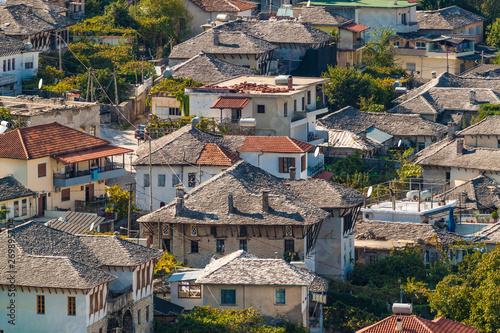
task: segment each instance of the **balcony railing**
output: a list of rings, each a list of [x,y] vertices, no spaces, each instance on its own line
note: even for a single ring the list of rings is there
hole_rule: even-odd
[[[120,177],[125,175],[125,170],[117,165],[117,162],[104,167],[98,167],[94,169],[86,170],[81,170],[63,173],[53,173],[53,180],[54,186],[59,187],[68,187],[92,182],[93,181],[98,181]]]
[[[0,86],[8,85],[13,84],[14,84],[17,82],[17,78],[16,75],[12,74],[8,74],[6,75],[2,75],[4,76],[0,77]]]
[[[307,169],[308,173],[308,176],[311,177],[315,175],[321,171],[322,169],[323,171],[324,163],[325,162],[321,162],[313,166],[309,166]]]

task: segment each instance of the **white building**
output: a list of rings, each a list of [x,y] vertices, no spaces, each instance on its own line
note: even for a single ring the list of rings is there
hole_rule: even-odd
[[[0,36],[0,95],[7,96],[14,96],[22,94],[23,84],[23,80],[27,80],[35,76],[38,70],[38,58],[39,52],[32,49],[23,42],[9,37]]]
[[[329,111],[324,103],[323,84],[329,81],[325,78],[291,77],[281,76],[277,77],[263,76],[240,76],[235,78],[200,88],[186,88],[185,90],[190,100],[190,113],[194,115],[214,118],[218,121],[227,120],[238,122],[243,125],[248,122],[255,125],[255,135],[272,136],[288,136],[292,138],[313,144],[323,143],[324,139],[318,137],[315,129],[316,117]]]
[[[137,185],[137,208],[150,210],[151,204],[155,210],[169,203],[175,199],[175,189],[177,184],[183,184],[185,189],[189,191],[199,184],[208,180],[242,159],[251,164],[259,167],[275,176],[282,178],[289,178],[292,171],[295,178],[304,179],[312,177],[323,169],[324,159],[323,154],[314,154],[314,148],[311,144],[287,137],[265,136],[224,136],[201,131],[191,125],[187,125],[177,131],[151,142],[151,179],[149,168],[150,159],[149,144],[143,144],[138,151],[139,157],[135,162]]]
[[[151,332],[153,324],[153,271],[156,260],[161,256],[161,252],[125,241],[116,236],[72,235],[32,221],[4,231],[0,235],[1,262],[0,267],[0,315],[7,319],[2,322],[0,329],[6,332],[54,332],[54,330],[68,332],[108,332],[115,328],[130,332]],[[15,264],[9,264],[8,258],[15,257]],[[11,240],[16,241],[16,247],[11,247]]]

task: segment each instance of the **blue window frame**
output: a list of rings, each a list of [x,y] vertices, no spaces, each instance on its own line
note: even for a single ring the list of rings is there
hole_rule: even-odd
[[[236,290],[231,289],[221,289],[221,304],[226,305],[236,305]]]
[[[283,305],[286,304],[286,293],[285,289],[283,289],[279,288],[281,289],[275,289],[275,296],[276,300],[275,304],[279,304]]]

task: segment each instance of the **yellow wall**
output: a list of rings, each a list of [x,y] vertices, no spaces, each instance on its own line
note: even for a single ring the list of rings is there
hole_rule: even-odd
[[[413,56],[402,56],[396,55],[396,62],[402,66],[402,68],[407,68],[407,63],[415,63],[415,69],[421,73],[417,76],[426,79],[432,79],[432,72],[435,71],[437,76],[447,71],[447,61],[446,57],[442,58],[433,58]],[[453,74],[459,74],[461,71],[460,64],[465,63],[465,70],[472,68],[474,65],[474,61],[465,61],[454,58],[450,56],[448,62],[449,72]]]
[[[0,209],[6,208],[10,211],[6,215],[6,220],[13,218],[16,221],[21,221],[26,220],[36,215],[36,198],[32,197],[24,197],[20,198],[16,198],[11,200],[0,201]],[[22,216],[22,200],[27,199],[27,214]],[[18,200],[19,208],[19,217],[14,217],[14,202]],[[2,221],[0,219],[0,224]]]

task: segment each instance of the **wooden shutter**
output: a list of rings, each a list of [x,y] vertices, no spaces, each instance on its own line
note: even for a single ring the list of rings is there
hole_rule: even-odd
[[[296,165],[295,161],[296,159],[295,158],[291,158],[291,167],[295,167]]]
[[[303,155],[301,158],[301,172],[305,171],[306,167],[306,155]]]
[[[279,158],[279,173],[284,173],[284,158]]]
[[[38,178],[45,177],[46,175],[46,163],[40,163],[42,164],[38,164]]]

